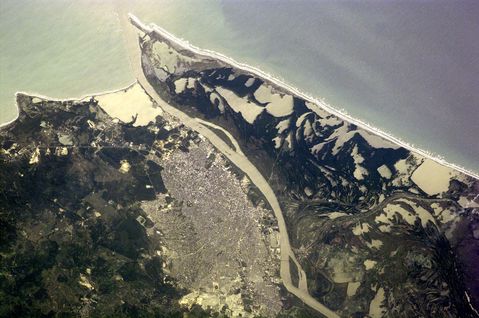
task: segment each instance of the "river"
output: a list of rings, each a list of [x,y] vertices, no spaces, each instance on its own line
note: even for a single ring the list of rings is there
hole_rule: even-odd
[[[46,1],[2,0],[0,4],[0,97],[0,123],[15,118],[14,93],[19,90],[63,98],[80,96],[123,87],[131,83],[134,77],[127,62],[127,53],[122,41],[117,7],[119,3],[144,21],[154,22],[178,36],[189,40],[197,46],[214,50],[260,68],[279,77],[315,97],[322,97],[336,108],[343,108],[352,115],[419,147],[443,156],[448,161],[479,173],[479,147],[476,140],[479,133],[479,42],[476,38],[479,33],[479,4],[474,1],[361,2],[355,1],[314,1],[276,2],[273,6],[270,1],[116,0],[50,0]]]
[[[240,150],[238,143],[229,132],[227,135],[236,149],[234,150],[206,126],[212,126],[217,129],[223,130],[222,128],[210,123],[205,124],[203,120],[199,120],[190,116],[165,102],[161,98],[147,80],[141,67],[140,56],[140,49],[138,43],[138,35],[134,28],[128,21],[124,8],[120,8],[122,19],[122,25],[130,58],[130,64],[137,80],[145,90],[157,103],[164,111],[177,118],[186,126],[198,132],[206,138],[237,167],[248,176],[251,181],[265,197],[273,211],[277,220],[280,234],[280,274],[283,284],[287,290],[296,296],[309,306],[330,318],[334,318],[339,317],[336,313],[319,302],[310,295],[307,286],[307,278],[306,274],[297,260],[292,250],[290,243],[286,225],[281,208],[274,192],[267,181],[257,169]],[[295,287],[292,283],[290,265],[290,258],[297,267],[299,275],[299,285]]]

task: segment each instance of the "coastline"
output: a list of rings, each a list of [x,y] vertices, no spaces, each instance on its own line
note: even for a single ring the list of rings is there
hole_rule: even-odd
[[[402,140],[367,123],[346,113],[346,112],[338,109],[328,104],[322,99],[313,97],[303,92],[299,89],[288,84],[285,81],[263,71],[256,67],[235,60],[218,52],[206,49],[202,49],[192,44],[188,41],[177,37],[154,23],[147,25],[143,24],[137,17],[129,13],[129,19],[134,26],[146,33],[155,32],[178,45],[179,46],[196,54],[216,59],[231,65],[236,68],[252,74],[266,80],[290,93],[318,106],[328,112],[367,131],[379,136],[385,139],[435,162],[446,167],[451,168],[475,179],[479,179],[479,173],[474,172],[453,163],[448,162],[440,155],[435,154],[423,149],[416,147],[412,144]]]
[[[9,121],[4,123],[0,123],[0,129],[13,123],[17,120],[20,114],[20,109],[16,100],[19,94],[23,94],[29,96],[47,100],[60,102],[67,101],[71,101],[78,102],[94,96],[99,96],[116,93],[127,90],[139,82],[135,80],[127,86],[121,88],[103,91],[97,93],[91,94],[86,94],[79,97],[55,98],[37,93],[32,93],[24,91],[19,91],[15,92],[15,102],[14,102],[17,112],[16,117]]]
[[[214,50],[202,49],[192,44],[188,41],[177,37],[154,23],[147,25],[143,24],[138,18],[131,13],[127,13],[132,24],[136,27],[146,32],[156,32],[171,41],[180,46],[197,54],[219,60],[243,71],[248,72],[266,80],[292,94],[302,98],[307,101],[336,116],[363,129],[409,150],[446,167],[456,170],[472,178],[479,179],[479,172],[475,172],[463,167],[445,160],[442,156],[420,148],[414,145],[357,118],[353,117],[343,110],[338,109],[325,102],[323,99],[314,97],[287,83],[284,80],[263,71],[256,67],[235,60]],[[15,105],[17,110],[16,116],[8,122],[0,123],[0,129],[13,123],[18,119],[20,112],[16,99],[17,94],[23,94],[44,99],[55,101],[80,101],[88,97],[97,96],[118,92],[129,88],[139,81],[135,80],[134,82],[125,87],[121,88],[104,91],[92,94],[86,94],[80,97],[54,98],[36,93],[31,93],[24,91],[17,91],[15,94]]]
[[[339,317],[334,311],[330,313],[328,308],[322,308],[323,304],[319,300],[312,297],[309,293],[307,282],[307,277],[306,273],[298,262],[290,245],[290,241],[288,237],[288,233],[279,203],[274,193],[269,185],[271,179],[265,179],[261,174],[242,152],[238,144],[228,131],[218,126],[218,129],[223,130],[234,146],[233,148],[228,142],[212,129],[215,125],[199,118],[192,117],[187,120],[182,122],[191,124],[191,128],[201,133],[203,127],[203,136],[208,136],[208,131],[212,136],[204,138],[209,141],[214,147],[249,177],[254,185],[257,185],[260,192],[262,192],[267,202],[269,202],[278,222],[281,231],[278,237],[278,241],[281,253],[280,262],[280,277],[285,288],[291,293],[297,297],[308,306],[324,314],[328,317]],[[94,97],[98,101],[98,106],[105,110],[97,97],[101,98],[110,97],[109,95],[113,95],[117,97],[121,96],[125,91],[129,90],[133,87],[139,86],[143,88],[145,94],[153,101],[158,101],[157,105],[167,113],[175,117],[172,112],[165,110],[169,108],[181,112],[181,107],[175,108],[169,103],[163,102],[164,106],[160,104],[160,98],[152,86],[147,81],[145,76],[148,72],[143,72],[142,68],[137,65],[140,63],[133,63],[130,57],[130,64],[135,65],[133,72],[137,71],[138,77],[132,83],[125,87],[117,89],[107,90],[94,94],[86,94],[78,98],[51,98],[45,95],[37,94],[30,94],[24,91],[19,91],[15,92],[16,101],[23,99],[22,93],[27,101],[34,97],[32,103],[37,105],[34,107],[43,106],[39,108],[40,111],[49,109],[47,100],[65,104],[65,101],[74,105],[80,105],[80,108],[84,108],[84,105],[88,106],[90,98]],[[442,165],[435,168],[434,172],[440,170],[437,168],[447,167],[468,176],[472,178],[478,178],[475,173],[470,172],[463,168],[466,172],[459,169],[454,164],[450,164],[440,157],[434,157],[434,155],[426,151],[427,155],[421,154],[414,146],[401,141],[397,142],[383,136],[382,133],[389,137],[396,138],[366,123],[364,123],[368,128],[346,118],[357,120],[347,114],[343,114],[343,110],[338,110],[333,108],[321,99],[313,99],[315,98],[308,99],[296,93],[292,93],[294,89],[302,94],[299,90],[285,83],[281,79],[277,79],[273,76],[263,72],[251,66],[252,69],[256,69],[258,73],[254,73],[251,71],[246,71],[255,74],[266,81],[268,85],[270,84],[278,88],[283,91],[294,94],[294,96],[300,96],[315,105],[310,109],[314,112],[318,112],[324,109],[326,111],[337,116],[348,123],[352,123],[373,134],[381,137],[409,150],[415,154],[419,154],[430,160],[425,160],[424,163],[437,163]],[[28,106],[24,107],[22,102],[19,103],[15,102],[17,112],[15,118],[6,123],[0,123],[0,131],[6,126],[6,130],[16,127],[11,125],[20,117],[19,124],[25,118],[25,109],[28,109]],[[370,315],[381,312],[381,309],[377,302],[379,290],[382,290],[382,296],[384,296],[384,289],[388,291],[387,287],[375,287],[376,291],[376,295],[369,305]],[[130,104],[135,103],[140,99],[137,97],[126,102],[117,104],[117,101],[123,101],[117,98],[115,102],[111,104],[112,108],[116,107],[123,109]],[[235,63],[239,65],[247,65],[244,67],[250,67],[246,64],[242,64],[231,59],[232,62],[228,61],[227,63],[240,70],[244,70],[246,68],[237,67]],[[137,54],[141,58],[142,51],[137,48],[137,51],[134,46],[132,52]],[[132,41],[130,41],[138,47],[138,37],[131,37]],[[477,312],[472,305],[466,290],[465,295],[473,311]],[[297,283],[292,281],[291,276],[298,277]],[[394,201],[382,201],[383,207],[387,204]],[[212,55],[217,61],[226,61],[221,59]],[[142,106],[145,110],[152,109],[148,106]],[[205,50],[213,55],[217,52]],[[338,112],[348,117],[342,117],[336,113]],[[364,265],[368,272],[368,267],[365,260]],[[349,282],[347,282],[348,289],[347,293],[349,297]],[[295,274],[293,270],[297,265],[297,271]],[[268,79],[264,76],[271,76],[272,80]],[[412,148],[406,148],[403,143],[406,144]],[[38,98],[42,102],[38,102],[34,98]],[[287,272],[289,276],[282,277]],[[447,164],[442,164],[439,160],[443,161]],[[471,202],[478,198],[478,194]],[[374,219],[374,214],[367,214],[372,216]],[[369,262],[376,262],[371,260],[366,260]],[[362,123],[362,121],[358,119],[358,122]],[[407,196],[402,200],[407,200]],[[204,56],[206,53],[200,53]],[[224,59],[230,59],[225,56]],[[26,146],[29,143],[27,139]],[[356,235],[353,228],[353,234]],[[186,118],[189,118],[186,113]],[[434,161],[434,158],[439,159]],[[276,202],[279,205],[276,207]],[[303,96],[310,96],[305,94]],[[358,290],[356,286],[355,291]],[[125,20],[127,19],[125,14]],[[331,107],[331,110],[327,108]],[[232,149],[236,147],[236,150]],[[415,195],[413,193],[411,197]],[[332,214],[338,212],[332,212]],[[195,129],[194,126],[198,127]]]

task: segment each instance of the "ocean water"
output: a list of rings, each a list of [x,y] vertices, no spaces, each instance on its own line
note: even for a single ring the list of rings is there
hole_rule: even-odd
[[[265,1],[232,1],[75,0],[1,0],[0,8],[0,121],[7,121],[15,116],[14,92],[20,90],[58,97],[78,96],[125,86],[133,81],[117,15],[120,11],[132,12],[145,22],[153,22],[200,47],[212,49],[272,73],[313,96],[322,97],[330,104],[408,142],[440,155],[449,161],[479,173],[479,40],[479,3],[474,1]]]
[[[0,117],[5,121],[15,117],[14,95],[16,91],[34,92],[58,98],[79,97],[86,93],[111,89],[125,86],[133,81],[130,74],[127,54],[122,45],[122,35],[116,22],[117,18],[111,6],[98,1],[92,6],[80,1],[47,1],[3,0],[0,3],[0,27],[2,31],[0,35]]]

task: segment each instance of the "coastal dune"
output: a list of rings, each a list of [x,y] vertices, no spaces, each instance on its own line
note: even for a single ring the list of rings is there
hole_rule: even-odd
[[[183,104],[195,108],[196,104],[176,95],[191,96],[198,93],[202,84],[205,92],[216,92],[200,96],[209,100],[217,93],[229,107],[229,111],[238,115],[238,127],[245,122],[254,125],[264,119],[257,120],[261,114],[269,112],[268,123],[273,122],[279,134],[290,127],[290,120],[283,118],[296,111],[289,108],[289,100],[281,96],[297,97],[307,104],[293,116],[305,115],[297,119],[296,126],[300,126],[308,116],[319,116],[317,126],[335,126],[334,132],[325,141],[330,143],[327,148],[315,150],[331,151],[333,156],[350,151],[356,166],[354,173],[332,161],[328,161],[335,167],[330,170],[340,171],[347,179],[354,175],[354,184],[362,184],[373,171],[381,176],[382,180],[395,179],[388,185],[398,188],[400,195],[411,195],[404,192],[406,187],[408,192],[418,195],[417,201],[425,198],[446,200],[455,184],[453,179],[471,184],[473,179],[466,176],[477,178],[475,174],[450,164],[421,150],[417,149],[362,122],[338,111],[323,102],[307,96],[296,89],[255,68],[234,61],[218,53],[197,48],[177,38],[153,24],[144,26],[136,17],[130,15],[131,22],[145,35],[140,42],[144,55],[144,65],[143,70],[150,80],[147,86],[154,85],[157,79],[160,83],[152,94],[164,96],[165,100],[172,100],[180,106],[171,111],[178,112]],[[281,244],[281,277],[286,288],[313,308],[331,317],[337,315],[317,300],[311,297],[304,279],[306,275],[297,261],[291,248],[280,205],[272,204],[276,216],[279,221]],[[162,42],[169,46],[174,55],[180,56],[171,71],[161,78],[156,74],[158,65],[161,61],[161,55],[150,49],[151,42]],[[256,78],[260,80],[262,89],[255,87],[245,95],[244,91],[232,91],[228,86],[238,73],[244,78],[254,78],[243,83],[245,87],[250,87]],[[390,198],[386,186],[388,181],[384,181],[383,187],[374,188],[371,184],[363,185],[358,189],[364,193],[382,193],[379,202],[387,202]],[[387,213],[393,215],[402,214],[407,224],[413,226],[416,222],[416,217],[405,210],[389,210],[385,208]],[[297,287],[291,284],[291,276],[286,255],[290,256],[299,273],[299,283]],[[371,165],[376,170],[367,170],[364,156],[380,153],[375,163],[385,163],[379,166]],[[178,90],[176,84],[182,76],[188,76],[188,83],[195,81],[196,85],[185,92],[185,88]],[[429,223],[435,224],[435,220],[418,208],[422,227],[427,227]],[[262,191],[271,203],[278,201],[267,183]],[[277,94],[278,109],[270,111],[266,102],[271,101],[271,94]],[[382,149],[390,149],[388,153],[401,153],[395,161],[387,162]],[[196,60],[205,60],[204,65],[198,63],[192,66],[182,61],[183,54]],[[371,272],[379,260],[370,260],[364,262],[365,270]],[[378,314],[380,300],[370,307],[370,315]],[[361,140],[363,147],[360,152],[358,148],[347,149],[357,140]],[[368,246],[378,249],[383,245],[381,240],[373,240]],[[262,138],[262,131],[269,138],[276,136],[267,134],[269,126],[255,126],[265,128],[256,135]],[[203,73],[213,72],[219,80],[215,82]],[[224,105],[218,102],[218,113],[224,114]],[[169,92],[168,84],[175,83],[175,93]],[[311,198],[313,193],[307,186],[303,191]],[[253,181],[263,181],[255,170]],[[182,67],[187,69],[191,66],[191,72],[185,75]],[[280,136],[273,139],[276,146],[283,144],[277,140]],[[328,198],[329,193],[322,193],[321,199]],[[204,115],[211,115],[209,111],[201,111]],[[268,87],[272,87],[272,92],[264,90]],[[194,79],[195,71],[201,74]],[[327,144],[318,143],[319,148]],[[288,138],[291,147],[291,133]],[[372,208],[371,214],[378,212]],[[170,109],[171,105],[166,105],[166,109]],[[226,156],[230,158],[231,152]],[[366,207],[362,212],[368,211]],[[309,128],[305,125],[305,131]],[[255,99],[251,97],[257,95]]]
[[[212,59],[216,59],[255,76],[261,78],[279,88],[283,90],[287,93],[301,98],[312,104],[317,105],[319,109],[324,110],[342,119],[386,140],[405,148],[421,156],[431,160],[443,166],[454,169],[474,178],[479,179],[479,174],[468,170],[453,163],[448,162],[442,158],[427,151],[416,147],[409,143],[387,133],[357,118],[353,117],[318,98],[313,97],[303,92],[299,89],[288,84],[282,80],[255,67],[247,64],[236,61],[229,57],[214,51],[197,47],[185,40],[177,37],[159,26],[153,23],[146,25],[140,21],[137,17],[130,13],[129,18],[132,24],[139,29],[146,33],[155,32],[175,44],[200,56]]]

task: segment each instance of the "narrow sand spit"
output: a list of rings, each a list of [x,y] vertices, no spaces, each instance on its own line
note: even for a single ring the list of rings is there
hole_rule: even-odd
[[[243,171],[264,195],[275,215],[280,229],[280,249],[281,257],[280,275],[287,290],[294,294],[309,306],[327,316],[332,318],[339,317],[336,313],[319,302],[310,295],[308,291],[306,274],[297,260],[291,248],[284,218],[278,201],[273,191],[268,183],[254,165],[243,155],[239,151],[234,151],[220,138],[208,128],[179,110],[165,102],[161,98],[146,78],[141,66],[138,42],[138,35],[131,26],[130,23],[141,30],[148,31],[148,27],[142,25],[137,19],[133,19],[130,14],[130,22],[125,18],[120,19],[124,28],[127,47],[130,54],[132,70],[143,88],[166,112],[175,117],[176,117],[188,127],[195,130],[206,138],[234,164]],[[291,277],[290,264],[290,260],[298,267],[299,283],[297,287],[293,285]]]
[[[130,13],[129,17],[132,24],[143,31],[149,33],[154,31],[183,48],[201,56],[217,59],[234,67],[264,79],[269,82],[275,85],[287,93],[298,96],[311,103],[315,104],[319,108],[337,116],[342,119],[366,130],[369,134],[373,134],[371,138],[367,138],[369,143],[373,139],[378,141],[375,135],[379,136],[388,141],[412,151],[430,159],[444,166],[453,168],[465,174],[473,177],[479,180],[479,175],[457,165],[447,162],[443,159],[436,156],[427,151],[417,148],[410,144],[398,138],[386,133],[375,127],[358,119],[351,116],[346,113],[335,108],[320,99],[310,96],[296,88],[273,76],[255,67],[234,60],[222,54],[211,50],[201,49],[191,44],[187,41],[177,37],[153,23],[149,25],[143,24],[137,17]]]

